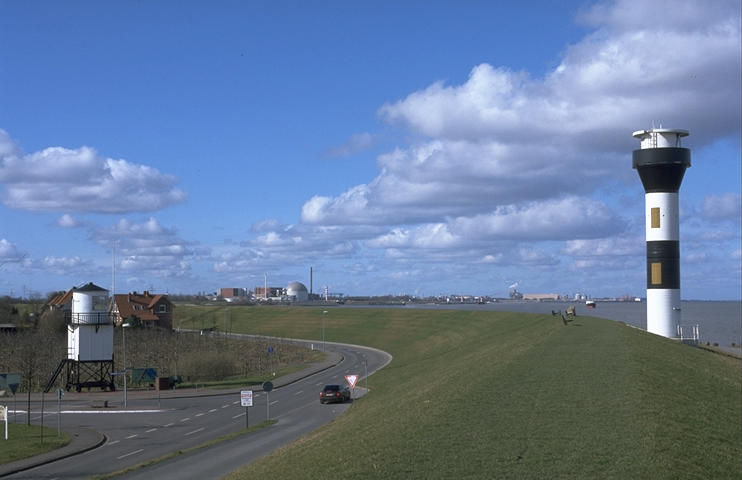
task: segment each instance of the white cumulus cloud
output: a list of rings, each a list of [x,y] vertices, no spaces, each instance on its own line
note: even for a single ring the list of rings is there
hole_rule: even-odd
[[[118,159],[102,157],[96,150],[85,146],[75,149],[52,147],[29,154],[22,154],[5,131],[0,130],[0,183],[5,190],[2,195],[3,202],[9,207],[35,211],[58,211],[62,210],[78,212],[117,213],[156,211],[185,200],[186,194],[175,187],[176,180],[173,176],[161,173],[155,168]]]
[[[19,262],[25,257],[25,253],[20,251],[16,245],[4,238],[0,238],[0,263],[15,262]]]
[[[115,241],[117,256],[120,260],[120,266],[124,273],[141,276],[168,277],[177,277],[187,275],[191,272],[191,260],[208,254],[207,250],[200,248],[192,242],[183,239],[179,236],[174,228],[165,227],[153,217],[141,222],[137,222],[126,219],[121,219],[111,227],[95,229],[91,234],[93,239],[99,244],[107,248],[112,248]]]
[[[560,198],[568,194],[597,195],[602,185],[613,182],[637,182],[627,157],[637,145],[630,132],[668,121],[672,127],[690,129],[695,146],[705,145],[722,136],[737,135],[740,128],[740,36],[738,2],[716,2],[711,9],[703,2],[659,2],[652,10],[673,13],[647,21],[638,18],[647,5],[638,1],[619,1],[590,8],[582,18],[596,30],[567,49],[555,68],[541,77],[488,63],[473,67],[466,82],[452,86],[440,81],[379,108],[381,118],[392,124],[400,125],[425,138],[417,143],[379,156],[380,174],[370,183],[356,186],[335,197],[317,195],[304,204],[301,220],[315,225],[435,223],[448,216],[470,216],[486,213],[502,206]]]
[[[57,225],[64,228],[73,228],[79,226],[80,222],[72,216],[68,214],[65,214],[59,217],[57,221]]]

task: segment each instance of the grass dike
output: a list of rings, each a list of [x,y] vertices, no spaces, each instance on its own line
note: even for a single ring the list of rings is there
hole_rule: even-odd
[[[740,360],[691,347],[609,320],[579,316],[565,327],[559,317],[502,312],[332,308],[325,316],[327,340],[367,345],[385,350],[394,356],[392,363],[369,379],[370,394],[358,399],[344,416],[286,447],[227,476],[231,480],[271,476],[275,478],[319,478],[329,474],[352,478],[739,478],[742,474],[742,380]],[[245,309],[243,323],[235,310],[233,326],[247,333],[317,338],[323,313],[311,308]]]

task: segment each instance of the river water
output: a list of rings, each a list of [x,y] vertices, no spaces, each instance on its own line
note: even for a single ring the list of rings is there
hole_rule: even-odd
[[[516,301],[503,301],[484,305],[472,304],[409,304],[402,308],[464,309],[471,310],[489,310],[531,313],[549,313],[553,310],[565,311],[571,305],[575,305],[577,315],[593,316],[618,321],[641,328],[646,330],[646,302],[597,302],[596,308],[588,309],[584,302]],[[736,301],[682,301],[681,306],[681,325],[698,325],[700,338],[703,343],[709,342],[728,349],[735,343],[737,351],[742,343],[742,302]]]

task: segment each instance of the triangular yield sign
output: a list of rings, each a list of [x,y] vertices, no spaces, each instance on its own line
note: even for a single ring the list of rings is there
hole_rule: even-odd
[[[346,375],[345,378],[350,387],[350,388],[354,388],[356,383],[358,379],[358,375],[354,374],[350,375]]]

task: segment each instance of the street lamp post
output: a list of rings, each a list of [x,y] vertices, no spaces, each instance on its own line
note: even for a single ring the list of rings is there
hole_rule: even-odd
[[[325,351],[325,322],[326,314],[329,313],[325,310],[324,312],[323,310],[322,321],[322,344],[323,348],[322,349],[324,353]]]

